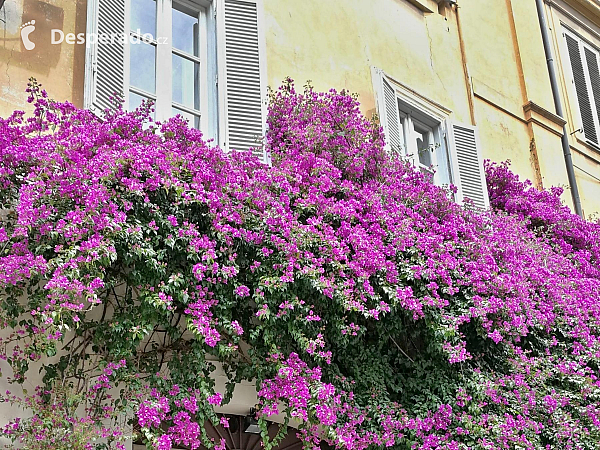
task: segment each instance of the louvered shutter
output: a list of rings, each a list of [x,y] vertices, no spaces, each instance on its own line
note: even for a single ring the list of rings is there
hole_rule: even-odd
[[[114,42],[103,43],[90,41],[86,44],[91,44],[86,49],[86,63],[85,78],[84,107],[99,113],[115,104],[109,99],[117,95],[122,96],[124,91],[125,63],[125,45],[121,40],[115,38]],[[104,34],[122,36],[125,31],[125,0],[88,0],[87,21],[87,36]]]
[[[586,47],[584,47],[585,58],[586,60],[590,82],[592,89],[593,98],[592,107],[595,108],[596,115],[600,118],[600,75],[597,57],[596,53]],[[596,129],[597,138],[599,130]],[[593,141],[597,143],[600,141],[596,140],[597,141]]]
[[[220,68],[219,87],[224,93],[224,145],[226,149],[247,150],[252,148],[254,153],[268,163],[262,144],[265,128],[265,107],[266,95],[264,71],[265,65],[262,38],[263,31],[259,27],[260,2],[251,0],[224,0],[220,11],[223,16],[219,23],[223,29],[219,36],[224,40],[224,46],[220,46]]]
[[[384,100],[384,112],[385,116],[384,125],[384,129],[386,136],[387,143],[392,151],[400,152],[402,147],[400,128],[398,103],[394,88],[382,77]]]
[[[447,125],[449,131],[450,151],[452,162],[452,167],[453,181],[458,190],[457,195],[457,201],[462,202],[467,199],[471,199],[477,208],[485,209],[489,207],[489,202],[482,157],[476,127],[459,124],[451,123]]]
[[[377,103],[377,111],[385,136],[386,151],[401,151],[403,143],[401,139],[398,105],[395,90],[385,78],[385,76],[381,70],[373,67],[372,73],[375,95]]]
[[[580,48],[579,41],[568,34],[565,34],[566,41],[570,60],[573,78],[581,117],[583,130],[585,138],[595,143],[598,143],[598,136],[594,121],[594,117],[590,100],[590,94],[587,87],[583,62]]]

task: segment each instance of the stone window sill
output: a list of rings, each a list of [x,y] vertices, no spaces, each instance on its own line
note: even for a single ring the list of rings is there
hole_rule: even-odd
[[[412,4],[419,9],[425,13],[429,13],[438,12],[438,4],[441,0],[408,0],[408,2]]]

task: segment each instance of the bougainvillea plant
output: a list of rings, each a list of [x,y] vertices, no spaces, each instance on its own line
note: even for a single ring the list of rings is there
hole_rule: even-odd
[[[600,225],[575,217],[560,201],[560,190],[538,191],[512,174],[506,164],[488,164],[486,170],[492,210],[478,211],[460,206],[402,158],[384,152],[382,129],[361,115],[356,98],[343,92],[318,93],[309,87],[298,93],[289,79],[278,91],[271,92],[265,146],[271,166],[244,152],[224,153],[179,118],[155,124],[148,104],[129,114],[118,108],[101,119],[70,104],[51,101],[34,81],[29,88],[34,115],[17,112],[0,121],[0,312],[5,379],[13,388],[0,399],[25,410],[2,428],[4,437],[33,449],[121,448],[134,430],[150,449],[224,447],[224,442],[212,440],[203,424],[228,424],[214,409],[231,401],[235,384],[245,380],[256,384],[259,416],[266,450],[277,444],[291,418],[306,449],[326,445],[351,450],[381,447],[404,449],[596,449],[600,447],[600,267]],[[279,436],[269,440],[265,424],[277,412],[286,417]],[[217,367],[228,377],[227,389],[220,391],[214,387]],[[35,392],[20,389],[39,378]]]

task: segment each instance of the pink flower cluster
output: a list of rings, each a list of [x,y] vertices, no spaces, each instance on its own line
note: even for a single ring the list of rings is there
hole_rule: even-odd
[[[272,167],[243,152],[223,153],[178,117],[161,124],[149,121],[144,107],[130,114],[117,109],[102,120],[69,104],[51,103],[43,95],[36,100],[34,118],[18,112],[0,122],[0,197],[9,212],[0,222],[0,290],[13,300],[31,289],[26,304],[6,303],[0,314],[4,327],[21,327],[11,340],[1,341],[3,355],[21,381],[31,359],[68,347],[67,333],[82,326],[103,362],[95,386],[104,393],[121,372],[130,371],[147,380],[134,397],[139,424],[152,446],[166,450],[175,445],[225,447],[202,436],[203,419],[221,423],[213,410],[230,399],[214,390],[208,353],[222,362],[232,380],[256,380],[262,419],[282,412],[302,423],[298,432],[306,447],[315,447],[323,440],[339,448],[363,450],[371,446],[431,449],[590,448],[600,445],[600,224],[577,218],[560,203],[560,190],[538,191],[512,174],[506,165],[486,164],[492,210],[466,211],[405,160],[385,153],[381,128],[361,115],[357,99],[343,92],[296,92],[290,80],[271,97],[264,149],[271,155]],[[146,372],[152,361],[168,366],[170,377]],[[101,346],[116,343],[118,364]],[[144,349],[158,342],[154,335],[165,336],[142,363]],[[117,281],[127,285],[135,295],[119,295]],[[16,420],[3,433],[24,429]],[[104,315],[93,309],[106,306]]]

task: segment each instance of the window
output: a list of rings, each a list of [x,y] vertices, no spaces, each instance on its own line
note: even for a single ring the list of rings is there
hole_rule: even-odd
[[[483,164],[476,127],[454,123],[449,120],[451,112],[442,106],[418,94],[413,90],[394,80],[378,69],[373,68],[373,77],[380,120],[386,136],[386,146],[388,150],[397,152],[410,161],[423,172],[431,174],[433,183],[440,186],[455,185],[457,189],[456,201],[463,202],[467,197],[479,208],[488,208],[488,197],[483,168]]]
[[[265,158],[259,141],[264,133],[265,117],[264,99],[266,91],[263,58],[263,41],[260,26],[260,0],[88,0],[88,33],[112,36],[124,36],[124,39],[99,39],[86,50],[85,106],[94,111],[101,112],[112,105],[111,98],[115,93],[124,93],[126,109],[132,110],[146,100],[154,100],[156,119],[161,121],[178,114],[188,120],[191,126],[201,129],[207,138],[213,138],[225,149],[247,150],[253,147],[259,156]]]
[[[575,88],[580,119],[580,128],[586,141],[596,146],[600,146],[600,88],[599,53],[597,49],[584,40],[578,35],[565,28],[564,33],[570,64],[572,80]]]
[[[403,155],[411,159],[416,166],[418,165],[422,172],[431,174],[431,175],[439,185],[447,185],[451,183],[449,167],[447,163],[447,152],[442,140],[441,124],[439,123],[429,125],[416,119],[399,101],[400,137],[400,148]]]
[[[180,114],[189,121],[191,126],[199,128],[203,111],[207,111],[207,105],[201,108],[200,98],[206,103],[206,77],[200,71],[201,66],[208,66],[206,44],[206,8],[190,3],[181,3],[176,0],[130,0],[129,55],[129,79],[127,108],[132,110],[141,104],[142,100],[154,100],[157,117],[161,119]],[[157,66],[163,73],[157,79]]]

